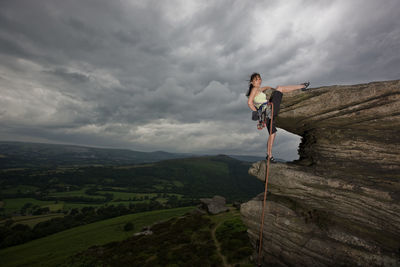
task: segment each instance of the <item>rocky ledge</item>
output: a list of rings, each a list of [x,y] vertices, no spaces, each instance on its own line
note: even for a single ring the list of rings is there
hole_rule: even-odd
[[[348,86],[334,86],[315,88],[307,92],[294,92],[284,95],[277,123],[280,128],[302,136],[302,141],[299,148],[300,159],[295,162],[283,164],[271,164],[263,236],[263,260],[266,265],[291,266],[400,266],[400,80]],[[255,247],[259,236],[263,193],[241,206],[241,214],[248,227],[249,235]],[[249,173],[264,181],[265,177],[265,162],[253,163]]]

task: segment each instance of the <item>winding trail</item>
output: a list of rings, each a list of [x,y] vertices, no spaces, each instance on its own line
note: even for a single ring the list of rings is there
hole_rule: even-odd
[[[221,246],[217,239],[215,234],[216,230],[223,222],[220,222],[212,229],[211,233],[213,240],[217,248],[217,252],[220,258],[221,258],[223,262],[223,266],[226,267],[231,267],[230,263],[229,265],[226,258],[221,252]]]

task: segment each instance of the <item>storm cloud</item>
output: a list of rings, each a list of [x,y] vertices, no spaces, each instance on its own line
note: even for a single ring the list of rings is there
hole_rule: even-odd
[[[267,133],[256,129],[255,124],[251,121],[245,93],[248,86],[247,80],[252,72],[260,72],[263,77],[263,85],[273,86],[311,81],[313,87],[337,84],[352,84],[400,78],[400,2],[396,0],[316,1],[311,0],[295,1],[128,1],[85,0],[54,1],[2,0],[0,6],[0,140],[33,141],[135,149],[144,151],[165,150],[172,152],[213,153],[264,155]],[[274,148],[277,158],[295,159],[300,138],[280,129]]]

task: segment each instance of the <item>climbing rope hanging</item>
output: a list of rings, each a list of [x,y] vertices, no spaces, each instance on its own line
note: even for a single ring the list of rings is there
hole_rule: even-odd
[[[268,148],[271,147],[271,153],[272,151],[272,139],[271,136],[268,140],[267,149],[267,161],[265,175],[265,186],[262,211],[259,241],[258,262],[258,266],[261,266],[262,244],[263,232],[264,221],[264,217],[266,202],[267,192],[268,182],[270,159],[272,153],[268,154]],[[269,131],[270,137],[272,134],[273,121],[274,113],[274,106],[272,102],[271,104],[271,119],[270,124]],[[267,128],[268,130],[268,126],[267,124]]]

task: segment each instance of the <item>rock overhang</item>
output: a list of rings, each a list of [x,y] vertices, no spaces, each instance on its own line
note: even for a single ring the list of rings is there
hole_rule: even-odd
[[[268,262],[273,262],[279,265],[290,265],[295,263],[333,265],[332,259],[336,258],[344,264],[368,264],[377,266],[395,264],[399,257],[400,247],[400,207],[398,203],[400,190],[400,80],[356,85],[334,86],[314,88],[306,92],[295,91],[284,95],[279,115],[276,121],[277,126],[302,137],[302,141],[299,147],[300,159],[290,164],[271,164],[269,183],[269,189],[266,222],[270,227],[265,235],[268,240],[262,244],[271,244],[264,247]],[[261,213],[257,214],[262,198],[258,197],[242,206],[241,212],[249,228],[250,237],[257,238],[257,226]],[[265,173],[265,162],[257,162],[248,172],[263,181]],[[292,242],[300,242],[291,248],[281,247],[289,244],[274,239],[274,235],[289,240],[295,235],[300,237]],[[297,253],[302,250],[303,258],[287,256],[287,260],[282,262],[282,255],[289,253]],[[311,246],[307,249],[301,243],[306,239],[320,247]],[[300,227],[307,227],[307,234],[295,230],[296,223]],[[324,251],[318,251],[325,246],[330,247]],[[290,224],[281,224],[286,219]],[[307,221],[306,225],[301,220]]]

